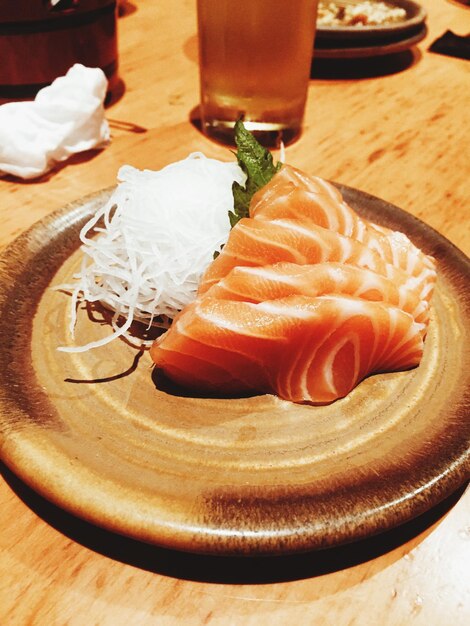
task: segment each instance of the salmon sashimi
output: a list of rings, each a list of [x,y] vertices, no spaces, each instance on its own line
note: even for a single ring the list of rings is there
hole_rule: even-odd
[[[344,263],[371,270],[399,282],[399,276],[410,282],[421,298],[429,295],[429,282],[436,274],[430,270],[417,277],[409,276],[385,261],[379,254],[362,243],[333,231],[312,224],[307,225],[298,220],[275,220],[267,221],[244,218],[233,227],[226,245],[204,274],[199,285],[198,295],[202,295],[213,285],[226,276],[234,267],[271,265],[278,262],[289,262],[301,265],[328,262]]]
[[[286,262],[267,265],[248,267],[239,266],[233,268],[225,277],[213,285],[207,293],[210,297],[229,300],[259,303],[268,300],[274,300],[294,295],[304,295],[314,297],[331,294],[343,294],[371,301],[379,301],[394,305],[413,316],[416,322],[426,323],[428,318],[428,309],[427,302],[420,299],[413,288],[407,285],[407,280],[391,280],[375,272],[350,265],[330,262],[304,265]]]
[[[299,219],[354,238],[362,240],[368,225],[347,205],[338,189],[326,181],[318,177],[309,175],[289,165],[283,165],[280,171],[263,187],[254,195],[250,204],[250,217],[257,219]]]
[[[410,241],[406,235],[377,225],[359,217],[355,212],[343,199],[339,190],[326,181],[318,177],[308,175],[288,165],[284,165],[271,181],[255,194],[250,205],[250,217],[267,220],[294,219],[304,221],[356,239],[375,251],[387,262],[406,271],[413,276],[418,276],[423,272],[434,271],[434,262]]]
[[[201,278],[196,299],[176,316],[170,329],[153,344],[150,352],[156,366],[177,384],[200,393],[230,395],[272,393],[292,402],[328,403],[345,396],[362,380],[370,374],[408,369],[419,364],[430,317],[430,304],[436,280],[435,262],[412,243],[407,236],[361,218],[343,199],[340,191],[328,182],[285,165],[252,198],[248,217],[241,218],[231,229],[227,242]]]
[[[233,301],[206,296],[190,304],[176,317],[172,326],[151,348],[151,356],[159,368],[176,383],[190,389],[233,396],[252,392],[273,393],[286,400],[298,402],[327,403],[345,396],[366,376],[373,373],[406,369],[418,365],[423,351],[422,325],[414,321],[412,316],[399,308],[383,302],[372,302],[344,295],[312,297],[296,295],[257,303]]]

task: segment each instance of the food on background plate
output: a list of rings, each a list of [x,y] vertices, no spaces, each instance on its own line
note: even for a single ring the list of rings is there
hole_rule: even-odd
[[[318,8],[317,27],[373,26],[390,24],[406,20],[407,14],[405,9],[385,2],[367,0],[354,2],[350,0],[343,1],[339,0],[335,2],[320,1]]]
[[[226,244],[203,275],[196,300],[178,314],[169,330],[153,344],[150,353],[157,367],[176,383],[199,392],[233,395],[252,393],[273,393],[286,400],[297,402],[326,403],[345,396],[368,374],[412,368],[420,362],[429,316],[429,305],[436,278],[434,260],[419,250],[406,236],[371,223],[355,214],[332,185],[287,166],[271,167],[271,179],[263,185],[253,185],[250,169],[256,171],[251,154],[246,160],[239,143],[238,159],[247,176],[246,189],[250,188],[248,218],[235,197],[235,219]],[[243,140],[247,141],[243,129],[237,128]]]

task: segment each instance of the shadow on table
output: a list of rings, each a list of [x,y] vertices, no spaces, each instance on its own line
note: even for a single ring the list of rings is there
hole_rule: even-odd
[[[317,79],[344,80],[353,80],[372,78],[391,75],[404,71],[419,62],[422,56],[420,51],[416,48],[413,49],[386,55],[374,57],[356,58],[314,58],[311,67],[311,79]]]
[[[457,502],[465,490],[465,485],[431,510],[411,521],[385,533],[344,546],[301,554],[270,557],[231,557],[190,554],[156,547],[103,530],[70,514],[50,503],[28,487],[0,462],[0,471],[7,483],[20,499],[40,518],[67,537],[89,549],[113,559],[158,574],[186,580],[224,584],[265,584],[310,578],[349,568],[387,553],[429,529],[445,515]]]
[[[128,0],[120,0],[118,3],[118,18],[124,18],[130,16],[138,10],[137,6],[135,2],[131,2]]]

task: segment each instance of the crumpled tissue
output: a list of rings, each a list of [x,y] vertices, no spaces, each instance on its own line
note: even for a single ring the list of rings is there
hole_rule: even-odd
[[[9,174],[26,179],[36,178],[49,171],[57,163],[65,160],[73,154],[95,148],[103,148],[109,143],[110,137],[109,125],[104,116],[104,103],[107,87],[107,78],[100,68],[90,68],[75,63],[66,74],[38,92],[34,101],[6,103],[0,106],[0,174]]]

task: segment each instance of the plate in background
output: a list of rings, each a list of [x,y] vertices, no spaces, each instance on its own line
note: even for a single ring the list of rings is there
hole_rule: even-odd
[[[406,13],[406,19],[402,21],[382,25],[346,26],[317,26],[316,41],[320,42],[336,40],[347,41],[368,41],[378,39],[389,38],[387,37],[398,39],[404,37],[423,26],[427,16],[426,10],[420,5],[412,0],[384,0],[386,4],[405,9]],[[336,0],[335,4],[341,6],[341,0]],[[349,1],[344,4],[350,4]]]
[[[405,37],[397,40],[383,39],[379,39],[372,41],[354,41],[355,45],[351,45],[354,42],[348,41],[332,40],[327,42],[323,41],[316,41],[314,50],[313,59],[357,59],[382,56],[399,53],[409,49],[424,39],[427,34],[427,27],[424,25],[419,27],[417,32],[410,33]]]

